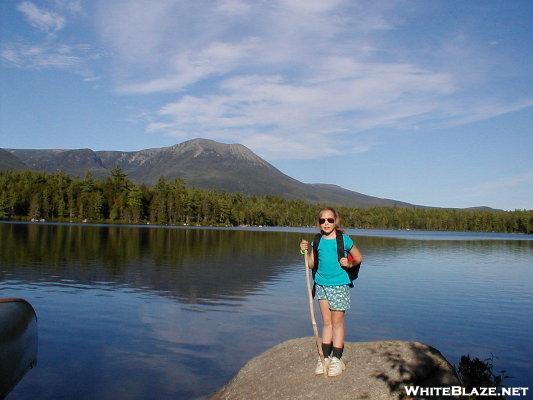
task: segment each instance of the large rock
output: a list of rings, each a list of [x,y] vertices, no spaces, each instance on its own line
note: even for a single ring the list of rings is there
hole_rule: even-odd
[[[346,343],[343,358],[346,365],[346,371],[338,377],[326,378],[322,375],[313,375],[318,357],[314,338],[300,338],[284,342],[272,348],[248,362],[229,383],[212,397],[214,400],[229,399],[369,399],[407,399],[402,385],[433,386],[443,386],[460,385],[449,362],[435,349],[419,342],[389,341]]]

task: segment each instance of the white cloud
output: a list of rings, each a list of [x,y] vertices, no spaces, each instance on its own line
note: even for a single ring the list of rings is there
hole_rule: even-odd
[[[0,58],[5,64],[19,68],[30,69],[56,69],[69,70],[82,76],[87,81],[93,81],[98,79],[87,64],[88,59],[98,57],[97,53],[93,51],[91,47],[86,45],[67,45],[47,42],[38,44],[18,43],[10,43],[3,46],[0,50]]]
[[[232,70],[242,63],[247,62],[248,55],[257,45],[257,41],[252,38],[241,43],[231,44],[233,43],[214,42],[201,51],[189,51],[176,57],[174,64],[176,70],[170,75],[144,82],[124,85],[118,89],[122,92],[129,93],[139,93],[144,94],[158,92],[179,91],[189,85],[214,75],[221,75]]]
[[[116,63],[137,67],[152,66],[154,70],[152,74],[162,70],[167,65],[166,61],[169,54],[174,56],[188,47],[183,45],[187,38],[192,41],[195,32],[191,29],[191,23],[187,23],[188,19],[194,17],[200,10],[193,11],[194,6],[188,3],[179,4],[171,0],[160,0],[156,1],[144,0],[132,1],[128,0],[106,1],[100,1],[97,7],[96,24],[102,41],[112,49]]]
[[[82,1],[80,0],[54,0],[55,7],[66,12],[73,14],[78,14],[83,12],[83,8]]]
[[[377,47],[367,37],[369,32],[395,28],[381,12],[373,12],[364,7],[354,8],[353,3],[335,0],[309,1],[276,1],[266,4],[229,1],[215,3],[204,1],[185,5],[170,1],[159,2],[155,5],[142,1],[126,2],[119,1],[102,7],[100,31],[104,41],[114,48],[118,55],[118,91],[127,94],[177,93],[177,99],[162,106],[147,127],[147,131],[168,134],[178,133],[257,144],[254,149],[272,157],[285,157],[293,155],[290,143],[295,146],[311,137],[334,154],[333,136],[340,133],[353,134],[371,128],[392,126],[412,120],[420,120],[439,107],[439,98],[458,91],[453,77],[444,71],[434,70],[411,63],[380,60],[371,56]],[[363,144],[353,150],[369,149],[372,144]],[[305,153],[310,157],[317,155],[313,151]],[[277,145],[282,138],[286,146]]]
[[[438,96],[455,90],[450,78],[443,74],[426,71],[414,66],[399,64],[381,64],[363,65],[354,60],[346,59],[331,59],[324,64],[311,68],[307,79],[301,79],[296,83],[277,75],[261,75],[239,76],[222,80],[211,92],[217,93],[204,96],[183,95],[179,100],[165,105],[159,111],[161,123],[156,129],[190,132],[191,136],[203,136],[236,140],[246,143],[254,143],[254,149],[272,158],[295,156],[293,145],[297,147],[311,139],[322,146],[307,147],[307,151],[296,153],[312,158],[322,153],[336,154],[335,145],[337,134],[354,134],[370,128],[392,126],[406,120],[418,118],[422,115],[435,111]],[[363,144],[353,151],[369,150],[370,144]],[[338,64],[352,67],[337,69]]]
[[[216,5],[216,11],[217,11],[227,16],[238,16],[246,14],[250,10],[252,6],[251,4],[244,1],[238,0],[220,0]]]
[[[61,38],[62,30],[66,22],[65,17],[57,12],[42,8],[29,1],[23,1],[16,8],[24,15],[28,23],[44,33],[40,40],[33,37],[13,36],[11,41],[4,41],[0,48],[0,61],[7,66],[34,70],[47,69],[57,69],[69,71],[79,75],[87,82],[91,82],[101,79],[93,71],[91,63],[102,58],[102,52],[95,50],[94,46],[83,43],[69,43]],[[74,17],[83,12],[82,0],[54,0],[49,2],[55,9]]]
[[[282,0],[279,2],[283,9],[290,10],[297,13],[321,13],[330,11],[334,10],[345,1],[341,0]]]
[[[446,107],[446,112],[437,126],[450,126],[461,125],[484,120],[513,112],[519,111],[533,106],[533,99],[528,99],[517,101],[509,101],[505,102],[495,99],[483,99],[474,104],[464,104],[464,102],[459,101]]]
[[[23,13],[29,24],[38,29],[47,32],[55,32],[60,30],[64,27],[65,21],[64,17],[54,12],[45,10],[28,1],[24,1],[17,6],[18,10]]]
[[[527,186],[531,188],[533,184],[533,172],[526,172],[504,178],[494,180],[486,181],[472,187],[465,189],[469,193],[481,195],[489,195],[501,192],[503,190],[508,190],[515,189],[521,187]]]
[[[494,204],[507,204],[506,206],[496,205],[493,207],[501,207],[509,210],[520,209],[533,209],[533,170],[495,179],[488,180],[463,188],[462,195],[463,199],[468,201],[471,204],[486,204],[488,198]]]
[[[52,68],[67,69],[77,67],[82,64],[82,59],[73,53],[73,49],[68,46],[64,46],[53,47],[45,45],[30,45],[26,44],[17,46],[9,45],[2,49],[0,55],[4,60],[9,62],[18,67],[34,69],[43,68]]]
[[[480,91],[492,69],[484,66],[488,55],[473,47],[464,32],[452,32],[445,38],[407,45],[401,38],[409,19],[403,19],[397,2],[354,2],[339,0],[277,0],[266,2],[247,2],[239,0],[180,2],[172,0],[151,1],[147,0],[101,0],[97,5],[97,28],[104,45],[111,49],[116,91],[127,95],[164,94],[164,100],[147,121],[147,132],[186,137],[199,136],[254,144],[254,149],[270,157],[292,157],[304,141],[312,140],[333,155],[338,135],[344,135],[359,143],[361,132],[372,129],[417,129],[443,127],[477,121],[532,106],[531,100],[521,98],[505,101],[496,95],[482,95]],[[363,151],[371,148],[377,141],[367,140],[345,151]],[[311,158],[319,154],[317,150],[305,153]]]

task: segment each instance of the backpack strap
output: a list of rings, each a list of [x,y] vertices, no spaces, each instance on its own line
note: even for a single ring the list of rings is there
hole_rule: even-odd
[[[316,286],[315,277],[318,267],[318,249],[320,240],[323,234],[319,233],[314,236],[313,241],[314,267],[313,265],[312,273],[313,283],[312,292],[312,296],[313,300],[315,298]]]
[[[345,253],[344,244],[343,235],[341,232],[337,231],[336,233],[337,251],[338,259],[340,263],[340,259],[345,257]]]
[[[314,265],[313,269],[316,270],[318,267],[318,249],[320,240],[323,234],[319,233],[315,235],[313,239],[313,247],[314,261]]]
[[[342,257],[348,257],[348,254],[345,254],[343,235],[341,232],[337,231],[336,242],[337,240],[337,250],[339,262]],[[347,273],[350,280],[349,287],[353,288],[354,286],[353,282],[358,276],[360,265],[349,268],[347,267],[342,267]]]

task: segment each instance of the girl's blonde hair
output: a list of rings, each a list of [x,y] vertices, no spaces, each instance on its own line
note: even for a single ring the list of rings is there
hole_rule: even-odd
[[[320,230],[320,225],[318,221],[321,215],[324,211],[328,211],[332,212],[335,218],[335,230],[336,230],[342,233],[345,231],[342,229],[340,216],[337,212],[336,210],[331,207],[325,207],[319,211],[317,218],[317,225]]]

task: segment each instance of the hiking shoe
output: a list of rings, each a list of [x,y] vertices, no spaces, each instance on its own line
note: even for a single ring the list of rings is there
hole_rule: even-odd
[[[331,357],[328,368],[328,376],[331,377],[340,375],[345,369],[345,365],[343,361],[336,357]]]
[[[320,374],[324,374],[324,366],[319,356],[318,360],[317,365],[315,369],[315,374],[320,375]],[[326,358],[325,359],[325,363],[326,369],[327,369],[330,363],[330,358],[328,357]]]

